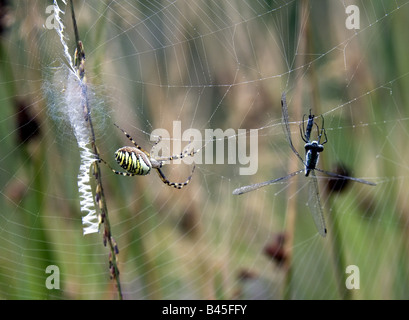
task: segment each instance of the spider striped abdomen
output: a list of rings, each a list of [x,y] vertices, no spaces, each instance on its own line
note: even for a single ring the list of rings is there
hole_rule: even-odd
[[[119,165],[129,173],[139,175],[147,175],[151,171],[152,165],[150,161],[147,156],[143,152],[136,148],[132,147],[125,147],[118,149],[115,153],[115,158]]]

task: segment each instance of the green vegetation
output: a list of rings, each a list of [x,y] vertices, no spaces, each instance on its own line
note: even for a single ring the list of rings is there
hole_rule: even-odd
[[[129,142],[113,123],[127,131],[146,151],[151,149],[150,132],[158,127],[172,132],[173,120],[181,121],[182,129],[195,128],[203,132],[207,128],[259,129],[258,173],[253,176],[239,176],[238,164],[220,164],[198,164],[190,184],[180,191],[164,185],[154,172],[147,176],[122,178],[101,164],[102,179],[113,237],[118,245],[120,278],[124,299],[229,299],[233,298],[318,299],[407,299],[409,294],[408,169],[409,69],[407,31],[409,5],[402,1],[360,3],[360,30],[347,30],[345,9],[341,2],[312,0],[273,3],[254,1],[176,2],[172,4],[146,1],[130,2],[76,1],[77,23],[86,54],[87,81],[92,94],[90,101],[98,149],[104,159],[117,169],[113,153]],[[70,128],[56,110],[60,94],[66,87],[66,82],[56,83],[53,75],[64,60],[58,35],[46,26],[46,5],[36,1],[20,1],[1,9],[0,64],[0,299],[116,299],[118,295],[109,270],[109,249],[103,245],[102,233],[83,236],[77,184],[79,152]],[[328,237],[320,238],[305,204],[308,194],[304,177],[298,175],[291,183],[274,185],[242,196],[232,196],[232,190],[240,186],[279,177],[301,167],[287,144],[281,126],[280,96],[286,90],[294,146],[303,154],[303,146],[297,124],[310,107],[316,115],[324,114],[328,138],[318,166],[331,171],[341,163],[347,167],[350,175],[376,181],[377,187],[349,183],[343,192],[329,191],[327,179],[319,179],[323,205],[328,225]],[[163,166],[167,178],[172,181],[184,181],[191,171],[191,165]],[[360,271],[360,290],[347,290],[345,267],[356,264]],[[60,268],[60,290],[47,290],[45,269],[51,264]],[[75,47],[71,20],[66,9],[65,24],[72,55]],[[284,256],[271,249],[285,231]]]

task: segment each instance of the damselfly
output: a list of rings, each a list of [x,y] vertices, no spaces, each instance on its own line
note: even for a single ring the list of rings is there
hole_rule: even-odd
[[[238,188],[233,191],[233,195],[239,195],[256,190],[262,187],[286,180],[303,172],[309,179],[309,196],[308,205],[312,214],[315,224],[321,236],[325,237],[327,232],[326,226],[320,199],[318,188],[318,183],[315,171],[316,170],[324,174],[338,179],[349,180],[373,186],[377,184],[365,180],[341,175],[320,169],[316,167],[319,159],[319,155],[324,149],[324,144],[328,142],[326,132],[324,126],[324,118],[321,116],[322,121],[321,130],[318,125],[314,120],[315,116],[310,113],[308,117],[306,129],[304,126],[305,114],[303,118],[303,121],[300,125],[300,131],[301,137],[305,143],[304,147],[305,151],[305,161],[300,155],[292,143],[288,117],[288,112],[285,92],[283,92],[281,100],[283,126],[285,135],[292,150],[304,165],[303,169],[293,172],[286,176],[279,178]],[[311,142],[311,134],[314,124],[317,129],[318,139]],[[326,140],[321,142],[322,137]]]

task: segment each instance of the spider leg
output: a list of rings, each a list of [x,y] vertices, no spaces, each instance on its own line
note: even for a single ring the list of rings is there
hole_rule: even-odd
[[[162,138],[160,135],[157,140],[154,144],[151,149],[151,152],[149,153],[154,154],[154,150],[156,146],[162,139]]]
[[[161,170],[159,169],[161,168],[156,168],[157,171],[159,176],[163,183],[164,183],[169,186],[173,187],[177,189],[181,189],[189,183],[193,175],[195,169],[195,165],[194,165],[190,175],[185,182],[181,183],[170,182],[165,176]]]
[[[149,157],[150,157],[150,156],[149,152],[148,152],[138,145],[130,135],[116,124],[114,123],[115,126],[122,131],[129,140],[133,143],[135,147],[143,152]]]
[[[184,151],[179,154],[173,155],[169,157],[161,158],[156,158],[155,160],[159,161],[159,162],[176,160],[178,159],[182,159],[189,156],[193,156],[201,150],[197,149],[199,150],[192,150],[189,152],[187,148],[190,144],[193,141],[190,141]]]

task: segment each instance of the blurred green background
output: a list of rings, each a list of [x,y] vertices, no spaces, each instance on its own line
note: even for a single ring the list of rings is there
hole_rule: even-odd
[[[74,1],[80,36],[85,46],[87,78],[98,147],[103,158],[116,168],[113,152],[129,142],[113,123],[127,131],[145,149],[150,150],[155,141],[149,134],[159,127],[169,131],[172,146],[173,121],[181,121],[181,132],[193,127],[204,134],[206,129],[234,129],[236,138],[239,129],[258,129],[258,172],[246,177],[239,173],[240,163],[229,164],[226,151],[224,164],[198,164],[191,183],[181,191],[166,187],[155,174],[131,178],[115,175],[104,165],[101,169],[112,233],[117,244],[122,294],[125,299],[403,299],[409,298],[408,169],[409,69],[407,37],[409,6],[406,1],[161,1],[95,1]],[[60,41],[55,31],[46,24],[54,12],[47,10],[52,1],[0,1],[0,143],[0,299],[117,299],[118,293],[109,271],[109,249],[103,246],[102,233],[83,236],[77,184],[79,151],[69,125],[59,109],[66,84],[53,76],[65,62]],[[321,239],[306,206],[308,192],[306,179],[300,175],[290,181],[237,197],[231,193],[237,187],[283,176],[302,167],[288,146],[281,125],[280,97],[283,90],[287,92],[293,142],[302,155],[303,146],[298,127],[304,113],[324,114],[328,139],[319,167],[336,172],[338,165],[348,169],[348,174],[377,182],[377,187],[349,183],[341,192],[332,190],[328,178],[319,178],[321,197],[328,226],[328,236]],[[192,166],[175,164],[163,167],[170,181],[184,181]],[[351,30],[346,27],[346,7],[352,4],[359,8],[359,29]],[[48,265],[58,266],[60,273],[60,289],[46,289]],[[350,290],[346,286],[348,265],[359,267],[359,289]],[[75,48],[71,17],[67,7],[64,19],[71,54]]]

